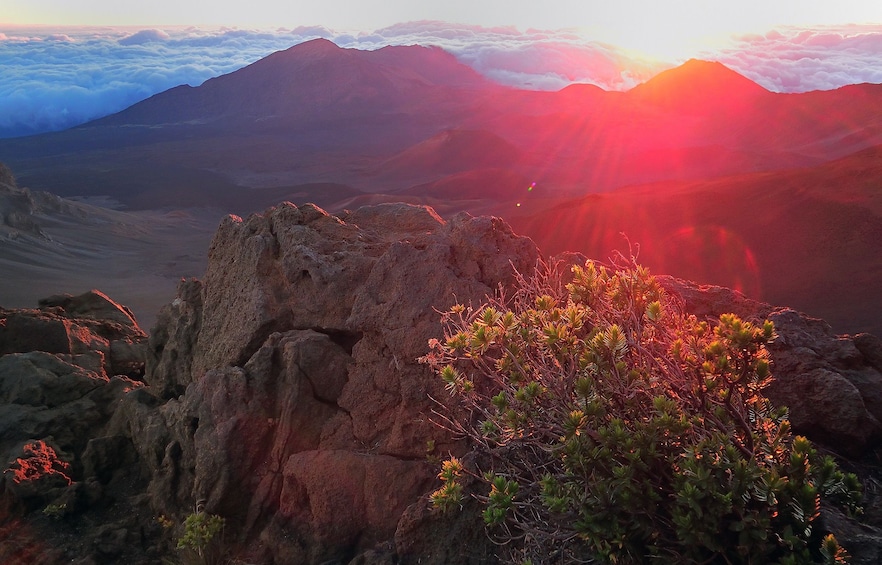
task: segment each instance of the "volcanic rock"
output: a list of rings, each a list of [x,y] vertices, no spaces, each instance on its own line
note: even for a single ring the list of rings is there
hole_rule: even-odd
[[[139,327],[130,310],[114,302],[99,291],[93,290],[78,296],[58,295],[40,301],[39,309],[0,310],[0,355],[41,351],[56,354],[83,356],[78,358],[80,363],[90,356],[95,362],[86,368],[97,370],[103,376],[120,374],[138,378],[143,374],[145,334]]]
[[[160,394],[186,389],[184,395],[163,405],[155,430],[165,427],[166,453],[153,461],[156,471],[150,492],[158,506],[181,496],[181,480],[192,481],[191,500],[204,500],[208,511],[239,517],[241,530],[252,539],[270,539],[277,530],[287,532],[288,543],[252,547],[259,557],[308,562],[349,558],[393,537],[403,512],[431,488],[436,470],[426,463],[427,445],[443,451],[457,445],[451,436],[430,422],[433,400],[446,394],[427,368],[416,363],[428,340],[441,332],[436,310],[460,301],[479,303],[499,286],[514,282],[514,268],[524,271],[535,267],[540,255],[530,240],[516,236],[501,220],[460,215],[445,223],[429,208],[398,204],[367,208],[335,217],[312,205],[297,207],[287,203],[245,220],[230,215],[221,224],[210,249],[208,270],[200,283],[185,280],[175,301],[161,313],[150,342],[146,380]],[[127,423],[140,453],[160,452],[137,439],[146,420],[136,409]]]
[[[769,346],[774,379],[765,393],[775,405],[788,407],[790,420],[795,432],[832,447],[839,453],[859,458],[877,446],[882,434],[882,375],[879,369],[879,355],[878,339],[868,334],[854,336],[836,336],[827,322],[807,316],[789,308],[777,308],[745,297],[737,291],[709,285],[700,285],[667,277],[660,277],[663,285],[683,300],[687,311],[703,318],[716,319],[722,314],[731,312],[756,323],[768,319],[775,324],[776,337]]]
[[[442,335],[438,312],[457,302],[479,306],[487,296],[535,267],[541,256],[531,240],[516,235],[500,219],[463,214],[443,221],[430,208],[400,204],[368,207],[332,216],[315,206],[284,204],[245,219],[229,216],[222,221],[212,243],[205,277],[181,281],[177,297],[160,312],[147,344],[144,384],[116,372],[138,377],[138,351],[146,339],[129,313],[99,294],[45,299],[38,310],[0,311],[0,452],[7,455],[10,477],[26,446],[41,442],[53,450],[71,484],[53,484],[39,500],[9,485],[0,494],[7,508],[36,515],[41,504],[66,520],[80,512],[104,516],[101,528],[88,530],[89,554],[96,562],[129,559],[135,550],[146,563],[171,553],[185,517],[197,508],[225,517],[229,554],[253,563],[493,563],[498,552],[484,533],[473,507],[457,517],[431,511],[425,495],[436,487],[437,460],[451,453],[470,458],[466,444],[438,425],[433,411],[449,397],[440,382],[417,358],[425,354],[428,340]],[[776,380],[768,392],[774,403],[788,405],[795,430],[850,458],[864,459],[880,446],[882,344],[871,335],[836,336],[824,322],[749,299],[734,291],[662,277],[664,288],[690,313],[711,319],[729,311],[756,322],[771,318],[778,334],[769,348]],[[842,542],[865,562],[880,552],[879,531],[868,526]],[[127,509],[125,516],[111,514],[118,503]],[[831,514],[824,523],[849,519]]]
[[[107,437],[107,427],[122,400],[132,391],[141,388],[147,337],[127,310],[96,290],[77,296],[57,296],[41,301],[39,309],[0,310],[0,461],[4,465],[3,480],[0,484],[0,540],[15,539],[15,544],[0,543],[0,561],[54,563],[71,561],[53,542],[46,547],[45,536],[57,531],[61,521],[79,512],[98,513],[113,500],[112,495],[139,483],[137,474],[131,475],[134,449],[128,437]],[[36,516],[55,523],[46,531],[21,526],[19,516]],[[86,545],[99,534],[82,528],[77,535]],[[85,551],[77,556],[86,558],[91,551]]]

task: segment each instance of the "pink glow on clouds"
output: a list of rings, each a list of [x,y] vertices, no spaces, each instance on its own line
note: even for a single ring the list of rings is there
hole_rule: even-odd
[[[4,72],[0,74],[0,136],[20,135],[68,127],[120,110],[155,93],[182,84],[197,85],[214,76],[231,72],[271,53],[319,36],[330,39],[342,47],[376,49],[386,45],[419,44],[440,46],[491,79],[507,85],[531,89],[556,90],[575,82],[594,84],[608,90],[626,90],[691,57],[719,61],[774,92],[793,92],[834,88],[858,82],[882,82],[882,25],[834,26],[815,28],[780,27],[763,34],[740,35],[713,49],[697,49],[682,59],[658,60],[583,36],[577,29],[537,30],[419,21],[389,26],[372,32],[340,33],[321,26],[259,30],[228,28],[167,27],[159,28],[0,26],[0,60],[4,60]]]
[[[821,28],[809,30],[796,28],[780,28],[764,35],[747,35],[736,38],[731,47],[712,54],[715,59],[745,75],[770,90],[780,92],[799,92],[813,90],[828,90],[854,83],[882,83],[882,25],[868,26],[842,26]]]

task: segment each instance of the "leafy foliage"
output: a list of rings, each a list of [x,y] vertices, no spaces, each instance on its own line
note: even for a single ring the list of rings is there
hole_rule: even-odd
[[[687,316],[645,268],[622,258],[610,268],[591,261],[572,267],[568,284],[555,266],[520,278],[512,296],[500,294],[478,309],[457,305],[443,314],[444,340],[430,340],[430,351],[421,361],[430,364],[465,411],[441,411],[442,424],[472,439],[490,469],[467,468],[452,458],[438,476],[445,484],[431,496],[434,506],[446,511],[463,504],[463,475],[468,474],[488,489],[473,496],[484,504],[484,519],[493,535],[510,545],[514,562],[705,563],[844,563],[847,556],[831,535],[824,539],[814,526],[823,497],[855,509],[861,495],[856,477],[842,473],[830,457],[821,457],[806,438],[792,436],[785,409],[773,407],[761,392],[772,379],[765,344],[775,336],[771,322],[756,325],[728,313],[713,324]]]
[[[196,511],[185,517],[183,535],[178,539],[177,548],[183,552],[182,556],[187,563],[202,564],[220,563],[223,559],[223,553],[221,545],[221,539],[225,521],[223,517],[207,513],[198,505]]]

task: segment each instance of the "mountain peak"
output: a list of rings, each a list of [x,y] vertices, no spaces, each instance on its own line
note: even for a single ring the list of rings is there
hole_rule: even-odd
[[[662,72],[646,82],[631,89],[629,95],[648,103],[670,108],[694,108],[697,103],[704,105],[711,104],[716,107],[722,105],[736,105],[746,100],[767,94],[769,91],[742,75],[719,62],[691,59],[679,66]]]
[[[317,38],[294,45],[284,51],[301,54],[317,54],[338,52],[344,50],[333,42],[324,38]]]

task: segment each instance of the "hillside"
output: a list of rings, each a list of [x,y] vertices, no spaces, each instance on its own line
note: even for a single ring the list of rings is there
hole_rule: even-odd
[[[656,271],[742,290],[750,297],[789,305],[826,319],[839,331],[882,333],[882,325],[875,313],[882,305],[882,258],[875,248],[882,235],[882,145],[822,165],[786,171],[744,174],[704,181],[660,183],[631,187],[610,193],[571,200],[546,211],[508,216],[515,230],[532,237],[548,254],[575,249],[593,257],[607,257],[612,250],[628,248],[622,233],[640,247],[641,258]]]

